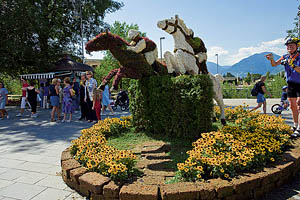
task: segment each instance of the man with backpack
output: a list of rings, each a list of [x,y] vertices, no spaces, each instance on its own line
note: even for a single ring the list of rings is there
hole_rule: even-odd
[[[272,95],[267,91],[265,86],[266,76],[261,76],[260,81],[257,82],[254,87],[251,93],[254,97],[257,92],[256,98],[257,96],[257,101],[258,105],[251,110],[251,111],[255,110],[259,108],[263,105],[263,113],[266,114],[266,97],[265,99],[264,94],[267,93],[269,97],[272,97]]]

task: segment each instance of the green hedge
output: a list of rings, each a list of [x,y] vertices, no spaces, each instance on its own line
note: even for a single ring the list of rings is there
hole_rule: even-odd
[[[199,137],[202,132],[206,132],[210,130],[212,125],[211,116],[212,116],[213,104],[212,96],[213,96],[212,82],[207,75],[198,75],[192,76],[184,75],[176,77],[167,76],[154,76],[137,80],[132,80],[129,90],[130,100],[130,108],[133,119],[133,124],[138,130],[142,130],[153,133],[161,133],[169,136],[182,137],[194,139]]]

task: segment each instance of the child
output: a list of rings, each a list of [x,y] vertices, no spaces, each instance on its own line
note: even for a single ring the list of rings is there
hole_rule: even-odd
[[[3,120],[5,115],[7,115],[7,119],[9,119],[9,116],[6,110],[5,111],[5,106],[8,102],[8,92],[6,88],[4,87],[4,83],[2,82],[0,82],[0,109],[1,117],[0,119]]]
[[[101,105],[102,95],[102,91],[99,89],[94,89],[93,94],[93,105],[92,110],[95,110],[98,121],[101,120],[101,114],[100,116],[101,110]]]
[[[286,110],[289,105],[289,101],[287,99],[287,94],[288,86],[284,86],[283,88],[282,86],[282,91],[281,102],[283,106],[284,110],[285,108]]]

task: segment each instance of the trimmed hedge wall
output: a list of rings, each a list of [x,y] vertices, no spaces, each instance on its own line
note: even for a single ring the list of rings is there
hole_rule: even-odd
[[[142,80],[132,80],[129,90],[130,100],[130,108],[133,119],[133,124],[138,130],[142,130],[153,133],[163,133],[170,136],[190,138],[193,139],[198,138],[202,132],[210,131],[212,124],[211,118],[213,109],[213,91],[211,79],[206,75],[185,75],[174,77],[168,75],[164,76],[153,76],[141,79]]]

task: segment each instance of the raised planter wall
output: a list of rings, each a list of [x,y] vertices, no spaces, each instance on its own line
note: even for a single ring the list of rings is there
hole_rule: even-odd
[[[178,199],[191,200],[195,199],[200,200],[209,200],[226,199],[231,200],[254,199],[259,199],[260,197],[285,183],[291,178],[296,175],[300,168],[300,139],[295,140],[294,147],[283,155],[283,160],[275,163],[273,167],[266,168],[262,171],[254,174],[250,173],[245,173],[240,178],[236,178],[230,181],[219,179],[212,179],[207,182],[166,184],[154,185],[135,182],[131,184],[119,185],[108,178],[94,172],[89,172],[78,163],[70,154],[69,148],[62,152],[61,161],[62,173],[62,177],[66,184],[81,194],[94,200],[102,199],[109,200],[114,200],[118,199],[125,200],[161,200],[169,200]]]

